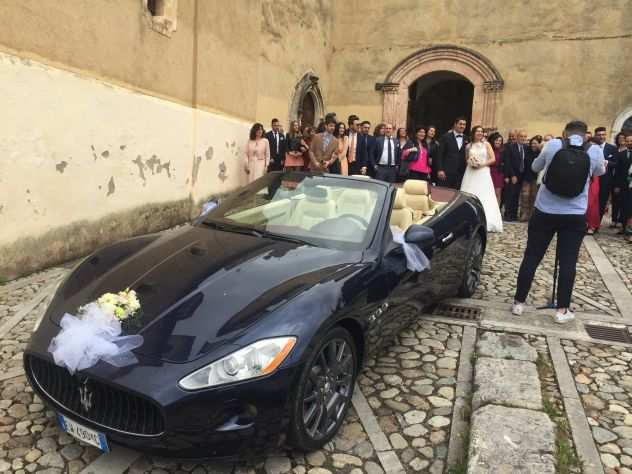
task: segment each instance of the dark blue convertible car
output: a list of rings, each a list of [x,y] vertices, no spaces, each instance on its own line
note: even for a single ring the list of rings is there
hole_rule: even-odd
[[[34,391],[59,414],[62,429],[107,451],[109,443],[118,443],[158,455],[182,458],[235,457],[276,446],[285,439],[298,449],[311,450],[321,447],[335,435],[349,408],[355,380],[366,359],[429,305],[449,296],[472,296],[478,284],[486,241],[485,216],[477,198],[448,189],[429,189],[426,182],[409,180],[401,187],[368,178],[281,172],[271,173],[230,195],[191,225],[168,233],[147,235],[119,242],[84,259],[60,286],[23,356],[26,372]],[[143,308],[142,318],[132,331],[142,335],[145,343],[135,351],[137,364],[118,368],[103,362],[72,375],[64,368],[55,365],[47,347],[58,333],[60,318],[103,294],[127,288],[135,289]],[[420,247],[432,265],[423,271],[410,271],[403,247],[393,241],[393,233],[403,233],[408,244]]]

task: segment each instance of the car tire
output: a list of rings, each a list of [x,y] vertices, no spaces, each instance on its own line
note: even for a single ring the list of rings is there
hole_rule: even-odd
[[[320,449],[335,436],[345,418],[349,408],[357,374],[357,351],[353,338],[346,329],[338,326],[328,331],[318,342],[314,351],[308,358],[301,374],[292,398],[289,437],[290,444],[299,449],[309,451]],[[324,410],[327,403],[332,404],[334,409]],[[336,364],[332,363],[332,355],[336,352],[333,358]]]
[[[472,238],[468,251],[468,255],[466,259],[462,282],[459,291],[459,296],[465,298],[469,298],[473,296],[480,283],[482,263],[483,262],[484,250],[483,243],[481,235],[477,231]]]

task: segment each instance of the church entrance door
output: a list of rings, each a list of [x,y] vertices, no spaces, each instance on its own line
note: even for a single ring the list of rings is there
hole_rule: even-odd
[[[432,125],[437,128],[437,137],[451,128],[456,118],[462,116],[466,118],[469,126],[471,126],[472,110],[474,87],[467,79],[455,73],[446,71],[441,71],[428,74],[413,82],[409,88],[409,98],[407,128],[412,134],[417,126],[423,125],[427,127]]]

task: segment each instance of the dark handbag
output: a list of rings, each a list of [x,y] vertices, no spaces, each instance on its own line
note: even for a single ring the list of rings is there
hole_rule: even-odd
[[[300,137],[296,137],[294,138],[290,138],[288,144],[288,151],[293,152],[301,151],[301,139]]]
[[[398,173],[400,177],[404,178],[408,177],[410,173],[409,171],[410,161],[406,160],[401,160],[399,168]]]
[[[407,155],[406,159],[409,163],[416,162],[419,158],[419,151],[415,152],[413,152]],[[411,141],[409,141],[405,146],[403,150],[401,151],[404,151],[408,149],[417,147],[418,148],[418,150],[421,145]]]

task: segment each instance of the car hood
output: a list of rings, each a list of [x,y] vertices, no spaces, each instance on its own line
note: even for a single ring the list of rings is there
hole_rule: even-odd
[[[200,227],[188,227],[159,237],[155,235],[123,242],[96,254],[82,263],[61,287],[47,311],[50,318],[57,324],[65,313],[77,314],[77,308],[108,292],[116,292],[127,288],[134,289],[139,297],[142,309],[135,328],[127,327],[124,332],[143,334],[144,344],[134,352],[169,362],[184,362],[192,360],[233,341],[258,320],[281,306],[290,299],[361,259],[361,252],[346,252]]]

